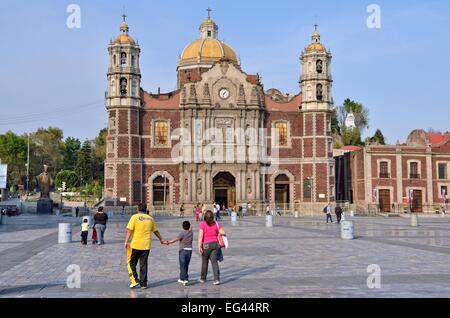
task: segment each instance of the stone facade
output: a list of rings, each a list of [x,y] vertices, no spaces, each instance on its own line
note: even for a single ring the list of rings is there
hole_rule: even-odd
[[[128,25],[123,21],[120,37],[109,45],[110,64],[108,74],[108,91],[106,102],[109,117],[107,159],[105,165],[105,189],[107,203],[117,205],[134,205],[145,201],[150,208],[177,211],[182,203],[188,210],[198,203],[210,205],[214,200],[229,207],[249,202],[260,212],[267,203],[290,211],[311,207],[311,202],[319,211],[328,201],[334,201],[334,178],[333,139],[331,133],[332,86],[331,71],[331,54],[320,43],[320,35],[315,31],[310,45],[301,54],[302,69],[300,83],[301,92],[296,95],[283,94],[275,89],[265,91],[259,75],[249,75],[242,70],[240,61],[230,47],[217,39],[218,26],[209,18],[200,26],[200,39],[193,42],[184,50],[177,67],[178,90],[165,94],[151,94],[140,88],[139,46],[128,34]]]

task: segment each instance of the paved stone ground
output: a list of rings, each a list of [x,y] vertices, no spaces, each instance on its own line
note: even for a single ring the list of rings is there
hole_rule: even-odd
[[[206,284],[199,284],[200,257],[194,253],[190,269],[192,285],[185,287],[178,285],[178,249],[176,245],[162,246],[156,240],[149,261],[149,290],[130,291],[123,246],[126,218],[115,217],[108,227],[105,246],[79,245],[79,226],[74,227],[73,244],[57,245],[57,222],[78,222],[72,218],[22,216],[12,219],[7,226],[0,226],[0,297],[63,297],[103,297],[222,298],[274,297],[278,298],[305,297],[450,297],[450,218],[420,219],[420,228],[411,228],[407,218],[354,218],[357,238],[351,242],[339,239],[340,227],[336,224],[326,225],[323,218],[277,218],[273,228],[265,228],[263,218],[247,218],[233,227],[227,217],[223,222],[228,234],[231,247],[224,252],[225,261],[220,264],[222,285],[213,287],[211,271]],[[157,224],[164,238],[171,239],[179,232],[182,219],[158,217]],[[66,287],[67,267],[75,263],[81,267],[81,289],[70,289]],[[368,277],[367,268],[371,263],[381,266],[381,289],[368,289],[366,282]]]

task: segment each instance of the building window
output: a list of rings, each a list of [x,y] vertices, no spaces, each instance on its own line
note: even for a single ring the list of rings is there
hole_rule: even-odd
[[[167,146],[168,144],[168,125],[167,121],[157,121],[155,122],[154,135],[154,144],[157,146]]]
[[[137,82],[138,81],[134,80],[132,82],[132,96],[136,97],[137,95]]]
[[[120,83],[120,92],[121,96],[123,96],[127,95],[127,88],[128,82],[126,78],[121,78]]]
[[[135,66],[135,58],[134,54],[131,58],[131,64],[134,68]]]
[[[335,169],[334,165],[330,165],[330,177],[334,177],[335,175]]]
[[[438,166],[438,179],[447,179],[447,164],[445,163],[439,163]]]
[[[285,122],[280,122],[275,124],[276,134],[276,146],[283,147],[289,146],[288,145],[288,124]]]
[[[322,74],[323,70],[323,64],[322,60],[317,60],[316,67],[317,73]]]
[[[307,178],[304,180],[303,187],[303,195],[305,199],[309,199],[312,198],[312,189],[313,181],[311,178]]]
[[[389,171],[389,163],[386,161],[382,161],[381,163],[380,161],[379,174],[379,178],[390,178]]]
[[[418,179],[420,178],[419,171],[419,166],[418,162],[410,162],[410,179]]]
[[[115,54],[113,57],[113,64],[114,66],[117,65],[117,59]]]
[[[321,84],[317,84],[316,90],[317,96],[317,100],[322,101],[323,99],[323,85]]]
[[[137,181],[133,183],[133,201],[136,202],[141,202],[142,198],[141,197],[141,182]]]

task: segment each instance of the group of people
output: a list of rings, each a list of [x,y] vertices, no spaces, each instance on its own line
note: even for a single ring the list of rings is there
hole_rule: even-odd
[[[328,225],[329,221],[334,224],[332,217],[332,208],[330,203],[328,203],[326,207],[324,207],[323,211],[326,215],[326,222]],[[343,209],[339,206],[341,205],[336,205],[335,209],[335,213],[337,218],[337,223],[340,224],[343,214]]]
[[[108,219],[108,215],[104,211],[104,207],[99,207],[97,213],[93,216],[94,223],[92,229],[93,229],[92,234],[92,243],[100,245],[106,244],[104,240]],[[81,226],[81,241],[82,245],[87,245],[87,241],[89,232],[89,220],[85,217]]]
[[[138,213],[132,216],[127,226],[127,231],[124,246],[128,253],[127,261],[128,267],[128,271],[131,282],[130,289],[138,288],[147,289],[147,283],[148,259],[152,244],[151,238],[153,233],[157,237],[162,245],[167,245],[179,243],[179,256],[180,276],[178,282],[186,286],[189,284],[189,266],[193,252],[193,244],[194,234],[189,221],[182,222],[182,230],[174,240],[164,240],[158,229],[154,220],[151,216],[147,214],[147,207],[145,203],[138,206]],[[227,236],[221,224],[217,222],[215,216],[211,210],[207,210],[203,216],[203,220],[200,225],[198,235],[198,253],[202,256],[202,261],[200,283],[205,283],[207,278],[209,261],[212,265],[214,278],[214,285],[220,285],[220,271],[218,262],[223,260],[222,247],[219,243],[219,236]],[[140,271],[138,276],[137,269],[137,264],[139,260]]]
[[[201,204],[199,202],[193,209],[193,213],[195,217],[196,222],[201,222],[204,220],[207,210],[208,210],[205,204]],[[217,220],[221,220],[221,213],[225,208],[224,204],[222,207],[218,204],[215,201],[212,206],[212,211],[215,219]],[[183,211],[184,211],[184,207],[182,204]],[[182,214],[184,218],[184,213]]]

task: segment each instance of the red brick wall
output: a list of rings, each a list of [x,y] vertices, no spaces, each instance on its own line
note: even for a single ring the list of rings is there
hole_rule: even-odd
[[[305,138],[304,141],[304,157],[307,158],[312,158],[313,156],[313,138]]]
[[[119,136],[118,139],[118,157],[121,158],[129,158],[129,137],[123,136]]]
[[[324,164],[316,164],[316,178],[315,183],[317,198],[316,197],[317,202],[327,202],[328,200],[327,194],[328,192],[327,174],[328,170],[328,165]],[[322,199],[319,198],[319,194],[325,194],[326,198]]]
[[[119,117],[118,122],[119,130],[119,134],[128,134],[128,123],[129,125],[128,118],[128,111],[126,110],[119,110]]]
[[[124,197],[129,198],[129,186],[129,177],[130,169],[129,165],[124,165],[120,164],[118,165],[117,166],[117,175],[118,193],[117,191],[118,198]]]

